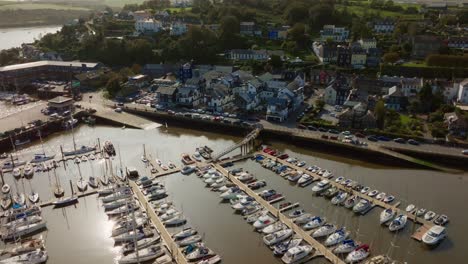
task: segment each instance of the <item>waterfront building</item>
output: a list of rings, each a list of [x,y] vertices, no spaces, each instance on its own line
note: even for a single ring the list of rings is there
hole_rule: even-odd
[[[72,111],[74,107],[74,103],[73,99],[68,97],[58,96],[48,101],[48,107],[51,111],[59,113],[63,113],[67,111]]]

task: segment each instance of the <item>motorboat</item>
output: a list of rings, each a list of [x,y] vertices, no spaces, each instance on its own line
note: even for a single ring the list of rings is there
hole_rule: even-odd
[[[333,173],[327,170],[321,175],[321,176],[325,178],[329,179],[333,177]]]
[[[365,194],[369,192],[370,191],[370,187],[363,187],[361,191],[360,190],[361,194]]]
[[[407,222],[407,216],[403,214],[399,214],[394,220],[393,219],[389,226],[389,230],[393,232],[393,231],[397,231],[403,229],[405,226]]]
[[[312,192],[317,195],[325,191],[330,186],[330,182],[327,180],[322,180],[314,186],[312,188]]]
[[[305,187],[312,183],[314,181],[314,177],[308,174],[303,174],[299,179],[297,182],[299,187]]]
[[[446,225],[449,221],[449,219],[447,215],[441,214],[443,215],[441,215],[434,220],[434,222],[436,225],[440,225],[441,226]]]
[[[21,205],[21,206],[25,204],[26,200],[25,195],[22,193],[17,193],[13,195],[13,200],[16,204]]]
[[[248,215],[244,215],[244,217],[247,223],[252,224],[257,220],[260,216],[268,214],[268,211],[266,210],[259,211],[261,210],[261,207],[259,207],[259,209],[255,212]]]
[[[371,206],[371,202],[366,199],[362,199],[353,207],[353,211],[356,213],[362,213],[369,209]]]
[[[4,183],[1,189],[1,190],[3,194],[7,194],[9,193],[11,189],[9,185],[6,183]]]
[[[28,195],[28,198],[30,202],[34,204],[38,203],[40,198],[38,193],[34,191],[32,193]]]
[[[121,252],[124,254],[126,254],[136,251],[134,250],[138,250],[146,248],[150,246],[155,245],[160,242],[161,237],[158,235],[155,236],[150,238],[144,238],[139,240],[135,242],[131,242],[126,244],[122,246]]]
[[[196,167],[192,165],[186,165],[188,166],[184,166],[181,170],[181,173],[185,175],[187,175],[195,171]]]
[[[377,190],[374,190],[370,191],[367,195],[370,197],[375,197],[378,193],[379,195],[379,191]]]
[[[182,154],[182,161],[185,165],[189,165],[195,163],[195,161],[191,159],[189,154],[184,154],[186,153]]]
[[[245,197],[247,198],[242,198],[239,202],[233,205],[232,206],[233,209],[237,211],[241,211],[247,206],[251,204],[255,199],[251,197]]]
[[[90,154],[89,157],[89,159],[93,161],[94,159],[95,161],[96,157],[94,154]]]
[[[195,160],[199,162],[201,162],[203,158],[199,152],[197,150],[193,155],[192,153],[192,158]]]
[[[173,238],[176,240],[181,240],[194,235],[197,234],[197,230],[194,229],[190,227],[186,228],[185,228],[179,232],[173,235]]]
[[[297,209],[288,214],[288,217],[291,218],[297,218],[303,215],[306,212],[302,209]]]
[[[196,234],[189,236],[177,242],[178,245],[182,247],[199,242],[203,239],[202,235]]]
[[[266,186],[266,181],[262,180],[260,181],[256,181],[248,184],[247,186],[252,190],[256,190],[262,188]]]
[[[365,259],[369,256],[370,252],[370,249],[368,245],[366,244],[365,244],[358,247],[354,250],[348,254],[345,260],[346,263],[357,263]]]
[[[312,220],[315,217],[310,214],[306,213],[307,214],[304,214],[298,217],[293,220],[297,225],[300,225],[305,224]]]
[[[424,216],[424,219],[427,221],[431,221],[436,215],[436,213],[432,211],[428,211]]]
[[[294,247],[299,246],[302,242],[303,241],[302,238],[291,238],[293,239],[286,240],[275,245],[272,249],[275,256],[282,256],[290,249]]]
[[[358,201],[358,197],[359,196],[353,195],[347,199],[344,203],[344,207],[349,209],[354,207],[357,203]]]
[[[301,167],[305,166],[306,164],[306,162],[304,161],[299,161],[296,165],[296,166]]]
[[[290,175],[286,177],[288,181],[293,182],[293,183],[298,181],[302,176],[302,173],[297,172],[295,173]]]
[[[119,259],[118,262],[120,264],[129,264],[140,263],[150,261],[155,259],[165,254],[163,250],[160,246],[152,246],[138,250],[138,252],[131,253]]]
[[[380,224],[384,224],[386,223],[395,217],[396,213],[396,211],[390,208],[388,208],[384,210],[380,213]]]
[[[341,229],[335,231],[335,232],[328,236],[324,243],[325,246],[333,246],[338,244],[342,242],[349,236],[349,232],[347,232],[345,228],[341,228]]]
[[[266,235],[263,238],[264,243],[268,246],[272,246],[287,239],[293,235],[293,231],[290,229],[284,229],[274,233]]]
[[[395,199],[396,198],[392,195],[387,195],[383,200],[383,202],[388,203],[392,203]]]
[[[377,194],[375,198],[378,200],[382,200],[386,197],[386,193],[384,192],[379,193],[378,196]]]
[[[231,188],[230,188],[226,191],[224,193],[220,194],[220,198],[222,198],[224,200],[229,200],[235,198],[237,198],[237,196],[242,194],[242,191],[237,187],[233,187]]]
[[[346,199],[348,197],[348,193],[344,192],[342,192],[340,191],[336,196],[332,198],[331,202],[335,205],[339,205],[343,203]]]
[[[80,178],[77,182],[77,186],[79,191],[83,192],[86,191],[88,184],[83,178]]]
[[[340,176],[336,178],[335,181],[337,183],[341,183],[346,180],[343,176]]]
[[[270,190],[265,190],[257,194],[264,199],[268,199],[267,198],[276,194],[278,193],[274,190],[272,189],[268,189]]]
[[[117,200],[124,199],[128,198],[132,196],[132,193],[130,189],[128,188],[124,188],[119,191],[114,193],[114,194],[102,198],[102,202],[105,203],[109,203]]]
[[[286,228],[285,224],[279,221],[277,222],[276,222],[263,228],[261,231],[264,234],[269,234],[274,233],[283,229]],[[262,215],[258,217],[262,217]]]
[[[18,179],[19,178],[22,176],[21,173],[21,172],[20,168],[14,168],[12,172],[12,174],[14,177]]]
[[[417,209],[415,215],[419,217],[423,216],[426,212],[426,209],[422,208],[418,208],[420,209]]]
[[[92,177],[89,177],[88,183],[90,187],[94,188],[98,188],[99,184],[99,182],[95,177],[91,176]]]
[[[40,230],[46,228],[46,221],[42,221],[40,222],[32,223],[25,225],[19,226],[12,229],[8,229],[7,231],[3,232],[2,233],[2,240],[8,240],[17,238],[21,237],[23,238]]]
[[[415,211],[413,210],[417,207],[413,204],[408,205],[405,209],[405,211],[409,213],[413,211]]]
[[[46,262],[48,258],[48,254],[45,250],[37,249],[37,250],[23,254],[22,254],[5,259],[0,260],[0,263],[10,264],[15,263],[20,263],[37,264],[44,263]]]
[[[257,203],[252,203],[244,208],[241,213],[244,216],[248,216],[253,214],[263,209],[263,207]]]
[[[219,255],[215,255],[213,256],[212,256],[198,262],[197,264],[214,264],[218,263],[222,261],[222,259]]]
[[[313,247],[309,245],[305,245],[301,246],[298,246],[290,248],[284,255],[281,260],[286,264],[297,263],[299,262],[308,256],[313,251]]]
[[[169,167],[166,165],[162,165],[160,166],[163,171],[165,171],[169,170]]]
[[[271,216],[267,214],[267,215],[260,216],[253,224],[254,228],[258,230],[265,228],[265,227],[270,225],[276,222],[277,220],[276,218],[272,217]]]
[[[186,219],[182,216],[180,215],[178,215],[174,217],[163,222],[166,226],[176,226],[181,225],[186,223]]]
[[[304,225],[302,227],[303,229],[307,231],[307,230],[311,230],[319,227],[323,225],[326,221],[326,219],[322,217],[318,216],[315,216],[308,222]]]
[[[423,243],[427,245],[432,246],[439,244],[446,236],[446,231],[445,227],[437,225],[435,225],[430,228],[422,237],[422,239]]]
[[[356,249],[358,246],[355,241],[351,239],[346,239],[348,240],[345,240],[338,245],[333,251],[336,254],[342,254],[349,253]]]
[[[197,248],[197,249],[190,253],[186,255],[186,259],[190,262],[191,262],[199,260],[206,258],[209,258],[210,256],[214,256],[215,254],[212,250],[204,246],[201,246]]]
[[[312,233],[312,235],[314,238],[318,238],[322,237],[327,236],[335,232],[336,230],[336,226],[332,224],[325,224]]]

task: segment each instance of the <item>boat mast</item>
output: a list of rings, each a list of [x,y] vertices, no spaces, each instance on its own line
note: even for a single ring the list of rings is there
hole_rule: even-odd
[[[38,133],[40,138],[41,146],[44,156],[45,156],[45,152],[43,144],[43,142],[40,129],[38,129]]]
[[[72,197],[74,196],[74,191],[72,181],[71,180],[69,181],[70,185],[72,194],[71,198]]]

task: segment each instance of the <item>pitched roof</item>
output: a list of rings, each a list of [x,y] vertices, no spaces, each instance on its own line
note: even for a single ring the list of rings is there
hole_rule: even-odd
[[[171,86],[163,86],[158,88],[156,92],[160,94],[169,95],[174,95],[178,88],[177,86],[173,85]]]

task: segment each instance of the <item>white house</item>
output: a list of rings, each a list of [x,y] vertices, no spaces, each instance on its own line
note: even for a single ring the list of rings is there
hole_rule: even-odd
[[[286,99],[282,98],[270,98],[267,105],[266,120],[271,121],[278,122],[282,122],[286,120],[288,116],[288,102]]]
[[[468,104],[468,79],[464,79],[459,85],[457,100],[459,103],[464,104]]]
[[[414,77],[416,78],[402,78],[400,83],[401,87],[401,91],[402,91],[404,96],[409,97],[413,97],[417,95],[421,89],[423,85],[423,78],[418,78]]]
[[[151,17],[151,13],[149,11],[143,10],[139,10],[129,14],[137,21],[140,20],[145,20],[150,18]]]
[[[358,42],[361,46],[361,48],[367,51],[372,48],[376,48],[377,46],[377,42],[375,38],[362,39],[362,37]]]
[[[137,20],[135,23],[135,29],[137,32],[144,33],[154,33],[159,32],[162,28],[162,24],[160,21],[152,19],[146,19],[142,20]]]
[[[185,23],[177,22],[175,22],[171,24],[170,31],[170,35],[173,36],[179,36],[184,34],[188,31],[187,26]]]
[[[192,86],[185,86],[178,89],[176,97],[177,103],[179,105],[183,106],[194,107],[198,106],[201,102],[201,95],[199,91],[199,90]]]
[[[212,87],[209,93],[206,94],[206,96],[205,100],[208,107],[210,109],[215,110],[213,111],[223,112],[232,105],[234,98],[232,94],[229,90],[224,84],[220,83],[210,86]]]
[[[450,83],[448,84],[443,86],[442,88],[442,92],[447,103],[450,103],[454,101],[457,97],[460,85],[459,83]]]
[[[323,99],[325,103],[330,105],[334,105],[336,104],[336,100],[337,94],[336,89],[332,86],[334,85],[329,85],[329,86],[325,88],[325,91],[323,95],[324,96]]]

